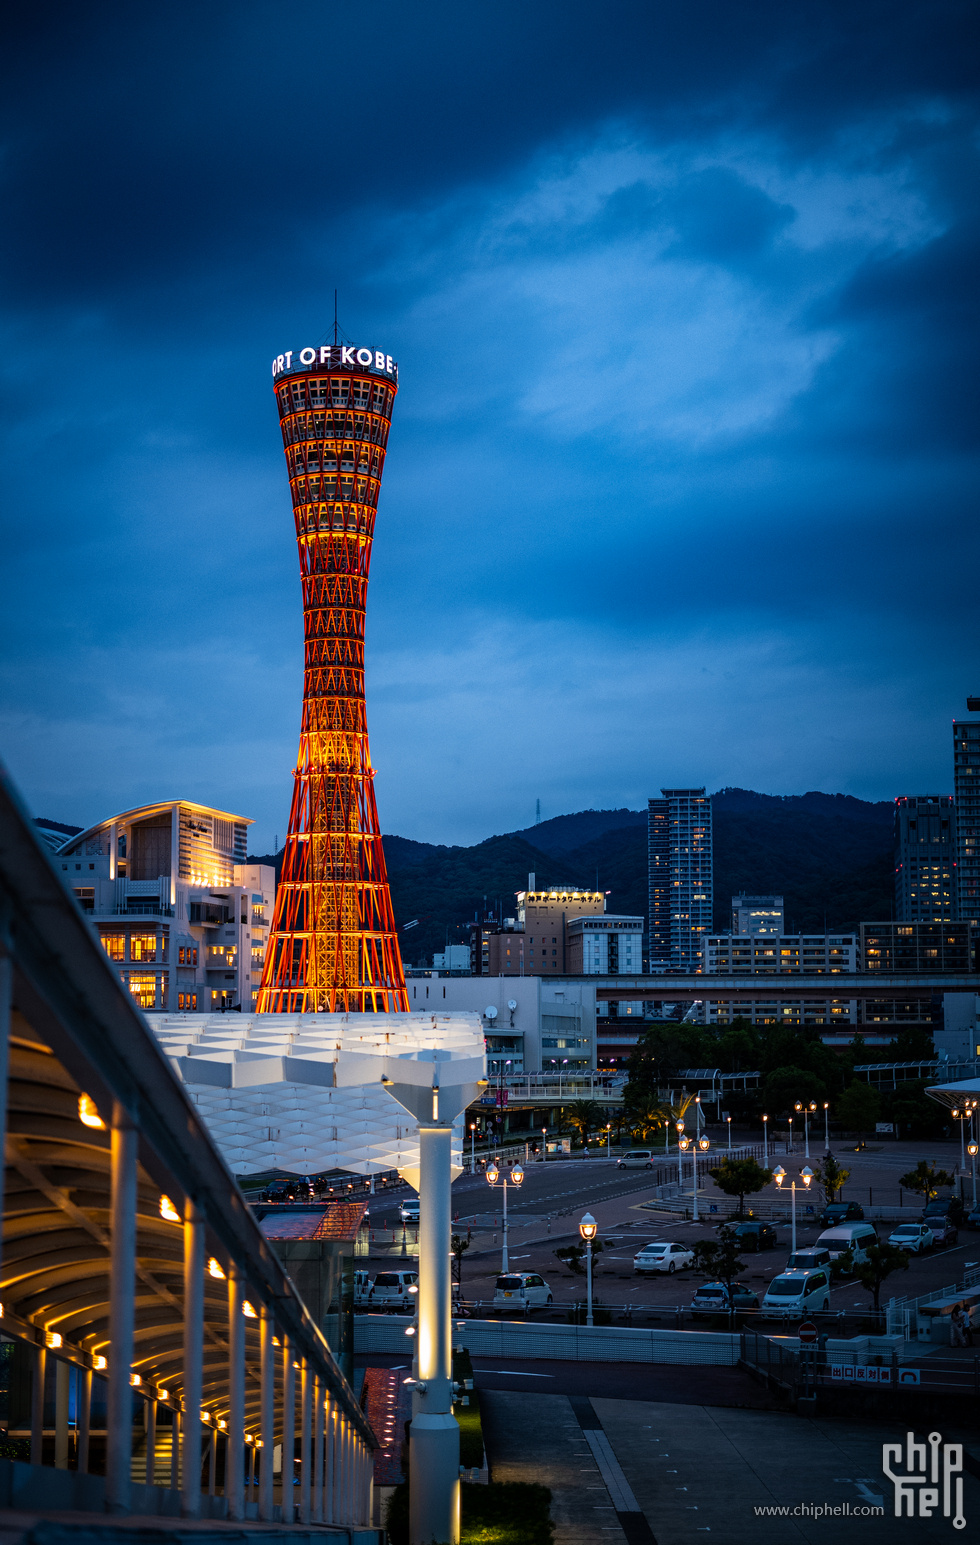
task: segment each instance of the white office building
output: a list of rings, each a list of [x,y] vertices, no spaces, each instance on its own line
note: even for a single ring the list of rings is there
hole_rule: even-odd
[[[430,977],[414,975],[407,980],[410,1010],[440,1013],[476,1012],[483,1022],[488,1070],[492,1075],[530,1072],[583,1071],[596,1066],[596,984],[527,976],[438,976],[434,973]]]
[[[106,951],[141,1009],[198,1013],[253,1008],[257,998],[274,908],[275,877],[273,868],[246,863],[249,819],[186,800],[145,806],[118,814],[72,837],[52,859],[95,928]]]

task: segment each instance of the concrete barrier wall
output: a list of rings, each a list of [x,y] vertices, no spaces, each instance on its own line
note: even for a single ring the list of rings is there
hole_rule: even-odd
[[[617,1327],[595,1327],[526,1323],[522,1321],[468,1320],[454,1333],[458,1342],[474,1355],[527,1360],[560,1360],[662,1364],[734,1366],[738,1362],[740,1339],[738,1334]],[[408,1360],[410,1347],[405,1318],[377,1315],[357,1315],[354,1328],[354,1351],[360,1353],[404,1353]]]

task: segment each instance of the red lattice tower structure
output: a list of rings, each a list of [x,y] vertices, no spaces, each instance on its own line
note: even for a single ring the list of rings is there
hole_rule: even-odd
[[[407,1011],[409,1007],[379,828],[367,731],[364,683],[365,608],[376,510],[397,379],[397,365],[380,351],[335,344],[279,355],[273,370],[293,503],[304,603],[305,669],[300,741],[282,872],[257,1007],[259,1012]]]

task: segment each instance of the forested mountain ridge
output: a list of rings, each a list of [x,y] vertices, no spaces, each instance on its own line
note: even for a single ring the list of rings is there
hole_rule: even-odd
[[[647,916],[646,810],[580,811],[469,846],[442,846],[391,835],[383,839],[397,927],[416,920],[418,925],[403,935],[403,955],[414,964],[426,962],[448,942],[466,942],[468,922],[488,910],[503,918],[516,914],[515,892],[524,889],[532,871],[539,887],[569,884],[606,890],[608,911]],[[771,796],[739,789],[724,789],[713,795],[715,928],[730,927],[730,897],[737,892],[784,894],[787,927],[796,932],[854,928],[861,921],[888,919],[893,912],[892,802],[869,803],[844,795]]]

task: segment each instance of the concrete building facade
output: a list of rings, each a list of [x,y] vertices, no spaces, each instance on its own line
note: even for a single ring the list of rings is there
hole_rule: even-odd
[[[563,981],[555,983],[539,976],[447,977],[434,974],[428,978],[412,976],[407,983],[411,1010],[444,1013],[474,1012],[481,1016],[486,1040],[488,1073],[518,1074],[528,1072],[581,1071],[596,1066],[596,984]]]
[[[956,890],[956,825],[954,799],[951,795],[902,796],[895,800],[894,846],[895,850],[895,917],[902,923],[954,921],[957,917],[958,901]]]
[[[784,934],[784,904],[782,895],[756,896],[741,894],[732,897],[732,932],[736,935],[771,935],[779,936]]]
[[[251,1008],[256,1001],[275,898],[274,869],[246,863],[248,819],[186,800],[143,806],[112,817],[72,837],[54,857],[63,880],[96,929],[105,950],[141,1009],[199,1013]]]
[[[770,935],[764,934],[713,935],[706,941],[706,971],[708,975],[804,975],[854,972],[860,969],[858,935],[852,934],[800,935]],[[723,1026],[736,1017],[748,1018],[754,1024],[857,1024],[860,1018],[858,1000],[826,997],[786,1002],[765,999],[764,990],[757,999],[746,1002],[705,998],[703,1022]]]

